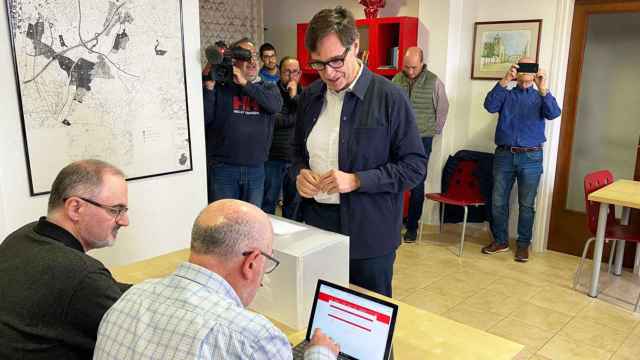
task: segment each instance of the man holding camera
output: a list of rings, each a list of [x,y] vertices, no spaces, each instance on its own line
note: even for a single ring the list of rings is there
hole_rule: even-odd
[[[481,250],[485,255],[508,251],[508,218],[509,197],[515,180],[518,184],[518,197],[519,207],[517,248],[514,259],[519,262],[528,262],[535,211],[535,200],[540,179],[543,169],[543,162],[542,144],[547,140],[544,134],[545,126],[545,119],[550,120],[557,118],[562,112],[548,88],[546,75],[531,58],[521,58],[517,65],[512,65],[505,75],[488,94],[484,103],[485,109],[491,113],[499,113],[495,137],[496,146],[493,170],[494,183],[492,201],[492,232],[495,240]],[[509,91],[506,85],[515,80],[518,85]],[[535,83],[537,90],[532,87]]]
[[[214,66],[211,70],[214,76],[210,81],[206,81],[203,91],[208,171],[208,183],[209,203],[221,199],[236,199],[246,201],[260,207],[263,197],[265,173],[264,166],[271,142],[274,125],[273,115],[281,110],[282,100],[276,84],[263,82],[258,76],[257,56],[255,46],[251,41],[245,38],[238,41],[225,51],[225,58],[230,52],[232,59],[232,73],[225,79],[225,60],[219,69]]]

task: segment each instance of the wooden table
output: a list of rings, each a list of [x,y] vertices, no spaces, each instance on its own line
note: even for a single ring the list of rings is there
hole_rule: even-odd
[[[387,300],[399,305],[399,310],[393,342],[394,356],[396,360],[427,359],[444,359],[448,360],[461,359],[493,360],[504,359],[512,359],[523,349],[522,345],[454,321],[384,296],[370,293],[374,296]],[[189,255],[189,250],[185,249],[128,265],[111,269],[114,276],[120,282],[137,283],[149,278],[166,276],[172,273],[181,262],[186,261]],[[305,331],[296,331],[276,321],[272,322],[287,335],[291,343],[296,344],[304,339]]]
[[[598,294],[598,285],[606,227],[609,205],[611,204],[627,208],[635,208],[640,209],[640,181],[624,180],[618,180],[592,193],[588,196],[588,200],[600,203],[593,260],[593,270],[589,295],[596,298]],[[616,272],[620,273],[625,241],[619,241],[617,246],[616,263]],[[636,263],[638,259],[638,251],[636,254]]]

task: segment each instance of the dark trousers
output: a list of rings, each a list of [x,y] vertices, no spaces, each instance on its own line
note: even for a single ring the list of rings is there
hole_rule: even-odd
[[[410,193],[408,217],[407,219],[406,230],[416,232],[418,227],[418,222],[422,214],[425,195],[424,184],[427,176],[425,172],[425,176],[416,187],[412,189]],[[433,137],[423,137],[422,140],[427,159],[427,168],[430,154],[432,150],[432,143]]]
[[[370,258],[358,259],[350,259],[350,264],[349,279],[350,283],[386,296],[392,297],[392,288],[393,266],[397,252],[393,251],[384,255]],[[340,205],[330,205],[318,203],[313,200],[307,200],[303,202],[303,219],[305,223],[331,232],[341,233]]]

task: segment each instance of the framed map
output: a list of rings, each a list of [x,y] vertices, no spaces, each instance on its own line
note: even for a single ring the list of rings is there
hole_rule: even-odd
[[[105,160],[121,168],[131,180],[192,170],[182,22],[182,5],[180,0],[6,0],[31,196],[47,193],[58,171],[72,161],[89,158]]]

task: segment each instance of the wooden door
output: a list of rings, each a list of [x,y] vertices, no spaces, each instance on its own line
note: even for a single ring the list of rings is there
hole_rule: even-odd
[[[630,1],[582,0],[576,0],[572,27],[571,42],[568,65],[559,147],[557,157],[557,164],[550,224],[548,247],[549,249],[580,256],[585,242],[590,235],[587,230],[585,212],[575,211],[567,208],[567,198],[574,141],[574,131],[576,127],[576,114],[580,90],[581,75],[584,59],[588,21],[590,16],[595,14],[629,12],[640,12],[640,1]],[[634,251],[627,250],[625,256],[625,265],[630,266],[632,263]],[[608,249],[605,249],[605,260],[608,255]],[[629,164],[630,170],[633,169],[634,164]]]

